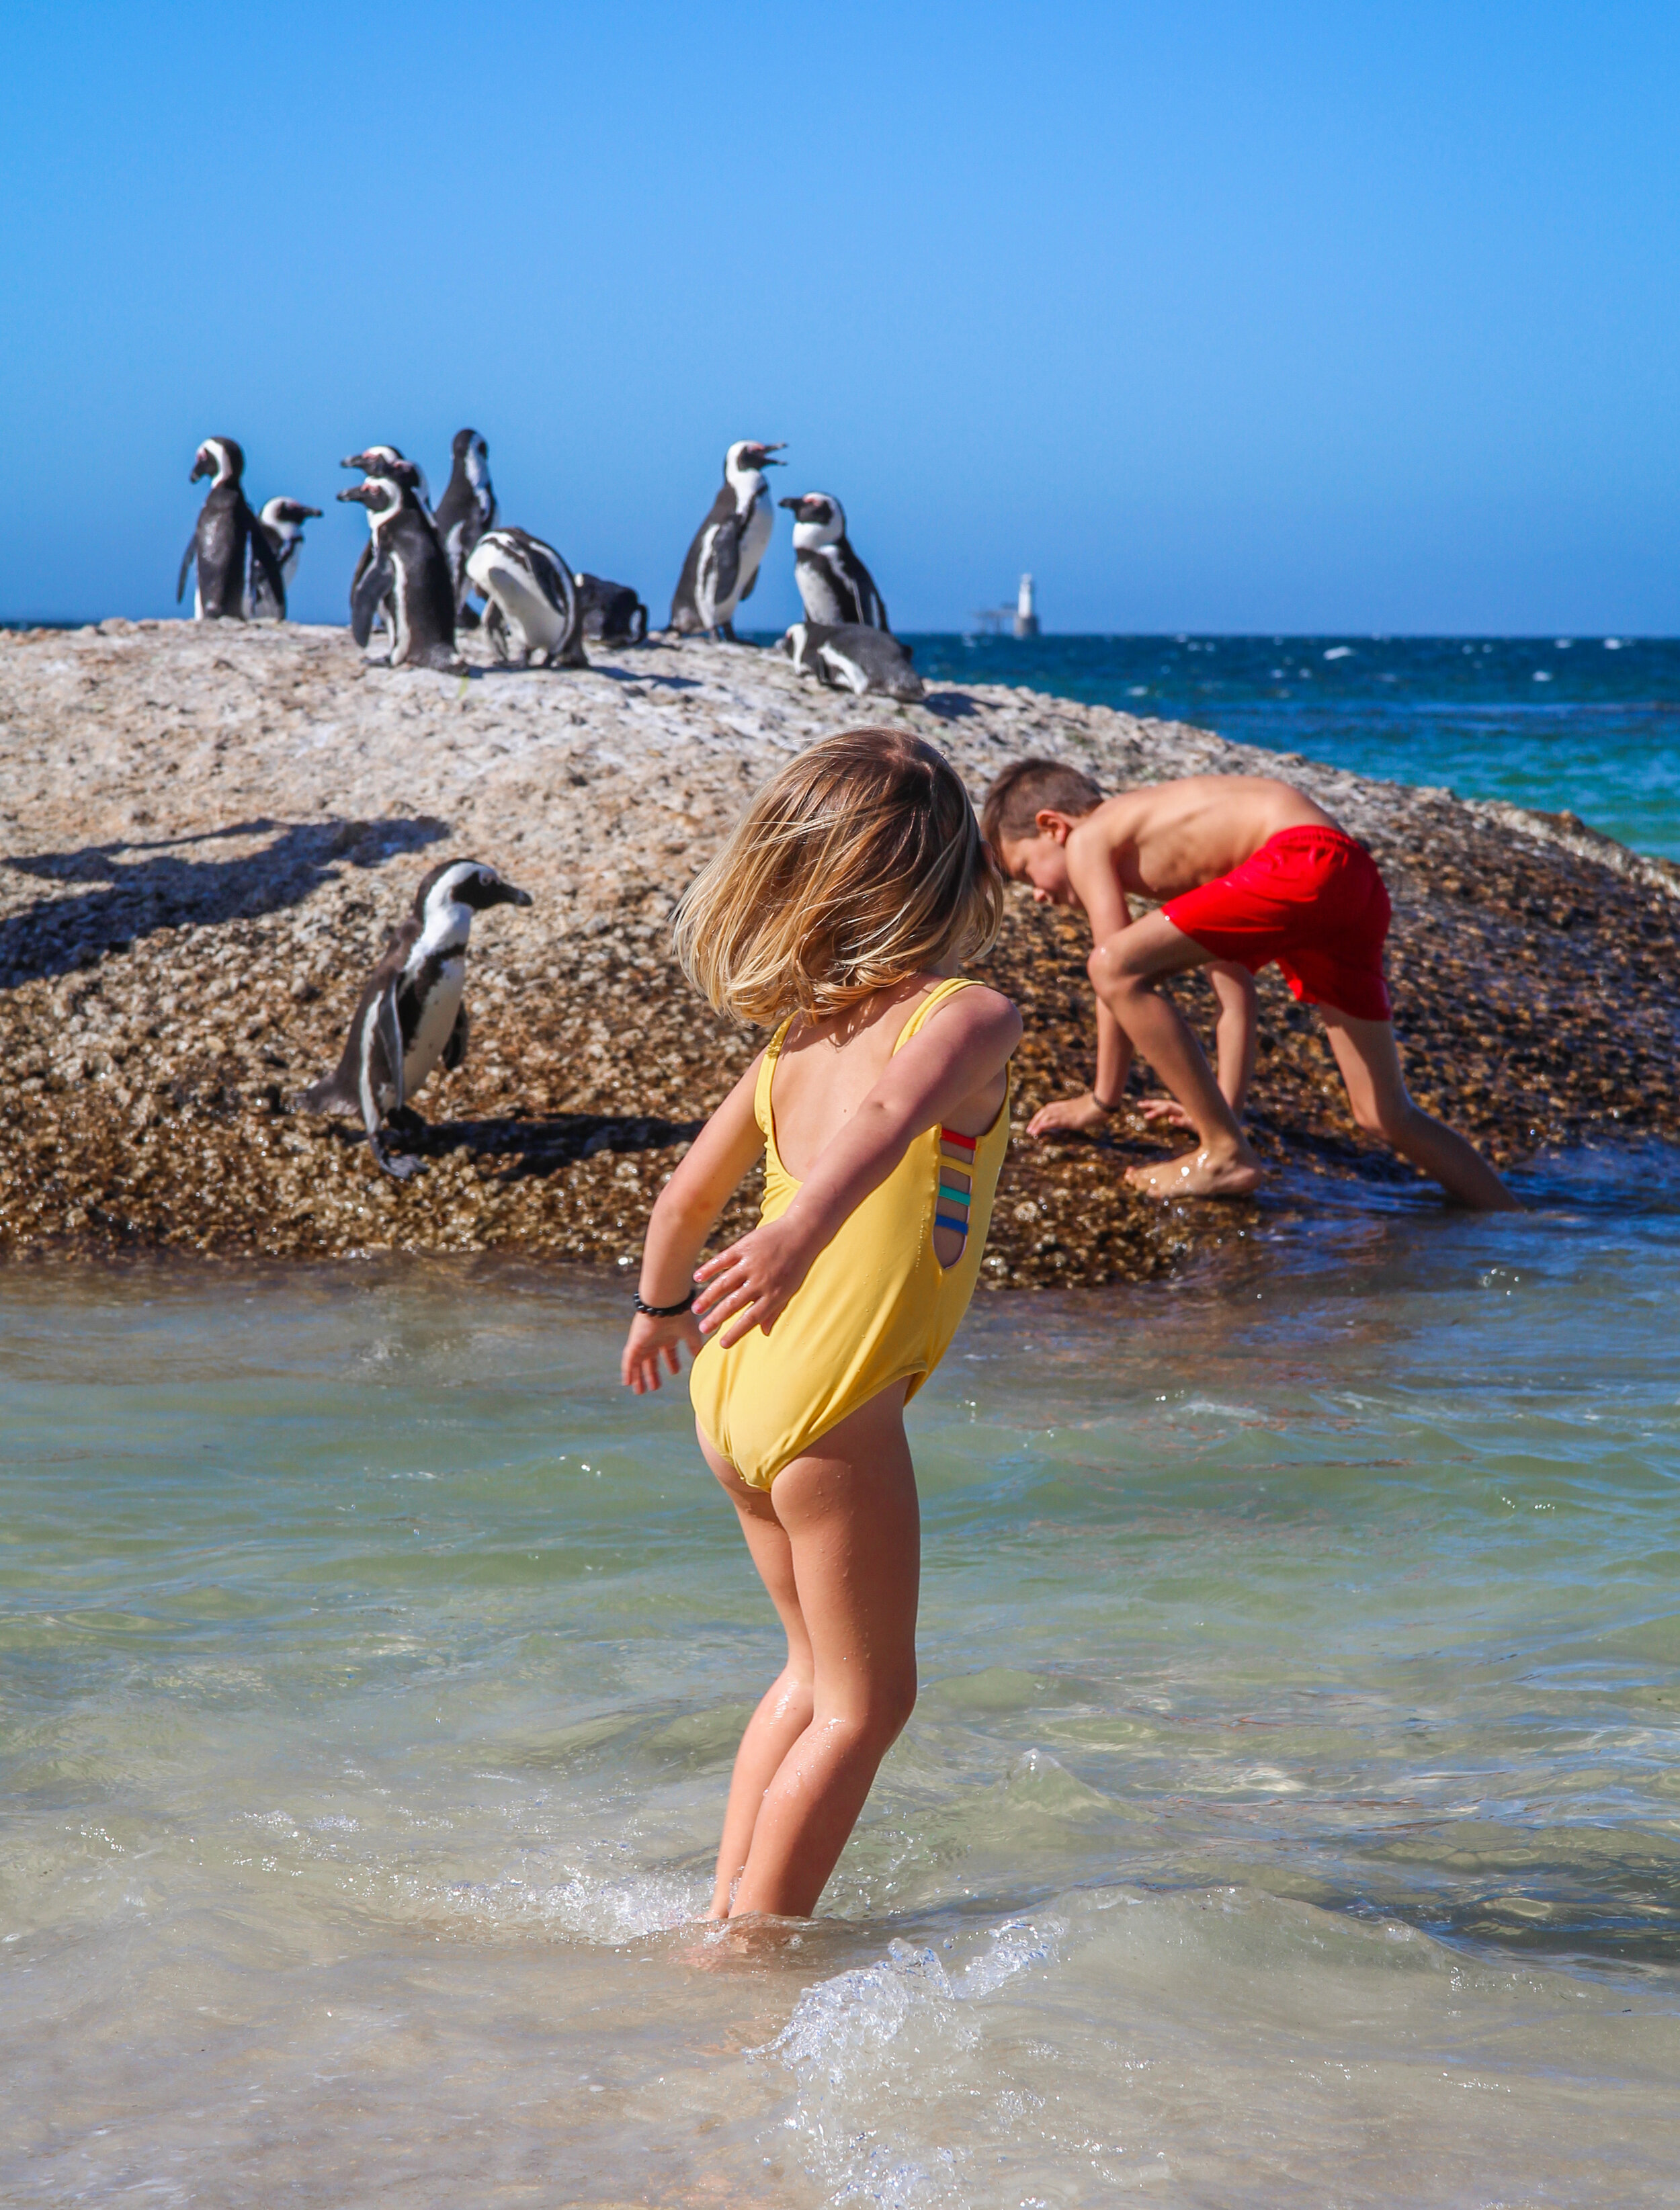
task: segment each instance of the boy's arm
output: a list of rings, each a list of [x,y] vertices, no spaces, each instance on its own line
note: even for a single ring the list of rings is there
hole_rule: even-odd
[[[646,1234],[638,1292],[646,1304],[675,1306],[691,1293],[699,1253],[732,1193],[764,1145],[755,1114],[755,1091],[763,1054],[758,1054],[707,1123],[656,1199]],[[679,1371],[678,1345],[686,1343],[692,1355],[701,1348],[704,1338],[691,1308],[660,1318],[638,1312],[631,1324],[621,1360],[621,1379],[636,1394],[660,1387],[662,1360],[673,1375]]]
[[[695,1275],[704,1285],[694,1306],[708,1336],[726,1326],[721,1340],[726,1349],[758,1326],[768,1333],[819,1253],[852,1211],[891,1174],[916,1136],[940,1122],[1001,1073],[1019,1041],[1023,1023],[1013,1004],[990,988],[973,988],[955,996],[893,1059],[850,1121],[826,1146],[786,1211],[708,1260]]]
[[[1121,1103],[1134,1049],[1105,1003],[1097,999],[1097,1054],[1095,1078],[1090,1090],[1074,1097],[1055,1101],[1041,1108],[1029,1122],[1027,1133],[1033,1138],[1057,1132],[1077,1132],[1100,1126]],[[1132,915],[1119,877],[1114,839],[1101,836],[1101,823],[1094,822],[1068,838],[1068,878],[1091,921],[1093,943],[1098,943],[1130,924]]]

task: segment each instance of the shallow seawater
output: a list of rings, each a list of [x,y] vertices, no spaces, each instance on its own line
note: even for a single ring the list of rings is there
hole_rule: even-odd
[[[1680,2157],[1680,1370],[1674,1356],[1680,1168],[1671,1155],[1600,1153],[1531,1174],[1527,1215],[1488,1221],[1305,1182],[1267,1202],[1242,1251],[1175,1287],[983,1301],[910,1417],[927,1511],[922,1696],[816,1923],[755,1944],[696,1931],[736,1733],[778,1651],[728,1510],[696,1458],[680,1395],[638,1404],[613,1384],[622,1283],[421,1266],[291,1273],[30,1267],[0,1274],[2,1401],[0,2198],[19,2205],[665,2204],[1028,2205],[1623,2204],[1671,2201]]]

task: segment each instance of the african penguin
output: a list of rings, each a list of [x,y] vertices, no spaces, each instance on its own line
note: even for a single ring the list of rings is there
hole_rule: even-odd
[[[309,518],[320,518],[323,511],[288,498],[278,497],[267,500],[257,519],[257,527],[268,540],[278,564],[285,589],[288,595],[293,582],[303,540],[302,523]],[[245,603],[245,613],[248,619],[284,619],[284,604],[276,600],[254,555]]]
[[[415,665],[461,673],[463,665],[456,649],[453,595],[447,568],[431,521],[418,498],[419,471],[411,462],[380,460],[362,484],[341,491],[339,499],[364,504],[371,527],[371,557],[354,588],[351,630],[357,644],[366,646],[376,613],[383,608],[392,635],[390,666]]]
[[[924,696],[924,684],[914,670],[910,649],[883,630],[861,625],[829,625],[800,622],[788,630],[778,648],[789,654],[799,673],[815,675],[826,686],[861,695],[880,693],[908,703]]]
[[[646,639],[649,612],[632,588],[579,571],[573,579],[582,613],[584,637],[606,643],[638,644]]]
[[[826,625],[855,625],[890,631],[886,611],[872,577],[847,537],[845,512],[839,501],[829,493],[809,492],[778,502],[795,516],[795,578],[808,621]]]
[[[281,619],[285,616],[285,584],[273,549],[257,525],[242,491],[243,450],[234,439],[217,437],[208,439],[198,448],[190,482],[209,474],[214,478],[182,562],[178,580],[177,603],[183,598],[188,571],[196,563],[195,619],[245,618],[248,563],[260,571],[276,602]]]
[[[345,468],[359,468],[366,474],[377,474],[384,465],[402,462],[405,458],[398,448],[384,444],[371,445],[360,452],[344,457],[339,465]],[[372,528],[370,516],[370,541],[363,549],[353,575],[351,588],[351,605],[373,556]],[[430,519],[432,513],[426,478],[418,463],[409,463],[415,468],[418,479],[415,488],[420,504]],[[386,606],[382,605],[376,613],[375,626],[392,627]]]
[[[466,572],[467,558],[475,543],[495,523],[497,503],[488,473],[486,441],[471,428],[458,430],[453,441],[453,464],[450,481],[434,514],[434,523],[449,566],[456,595],[457,625],[475,625],[478,613],[467,604],[469,585]]]
[[[499,660],[519,666],[586,667],[581,609],[570,569],[552,546],[521,528],[505,528],[489,531],[480,537],[467,558],[468,579],[488,601],[482,624],[486,640]]]
[[[763,468],[786,464],[767,457],[782,445],[738,440],[725,456],[723,484],[689,548],[672,602],[668,629],[681,635],[704,632],[734,642],[733,615],[740,603],[751,595],[775,522]]]
[[[298,1099],[299,1110],[326,1115],[360,1114],[375,1160],[384,1170],[402,1180],[421,1169],[420,1159],[388,1154],[382,1136],[383,1120],[410,1130],[425,1125],[409,1104],[440,1061],[450,1072],[463,1063],[470,1027],[463,1000],[465,960],[474,913],[499,904],[529,907],[531,895],[508,884],[486,862],[446,860],[423,876],[410,912],[390,939],[361,994],[338,1066]]]

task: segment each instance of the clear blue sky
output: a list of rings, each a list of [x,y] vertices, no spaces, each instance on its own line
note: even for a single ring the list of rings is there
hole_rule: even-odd
[[[485,432],[505,516],[551,538],[570,561],[636,583],[659,619],[731,438],[786,438],[785,490],[838,492],[899,629],[952,628],[1035,570],[1048,627],[1067,630],[1680,631],[1680,9],[1653,4],[1262,4],[707,6],[93,6],[36,3],[6,11],[0,385],[10,456],[0,614],[166,613],[201,491],[186,481],[197,441],[221,431],[245,442],[255,498],[285,491],[329,509],[305,550],[294,613],[340,620],[364,517],[334,504],[341,454],[384,439],[420,458],[440,491],[455,427]],[[788,517],[782,515],[751,622],[794,617]]]

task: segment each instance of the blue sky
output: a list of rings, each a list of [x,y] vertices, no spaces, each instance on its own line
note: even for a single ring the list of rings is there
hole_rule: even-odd
[[[1214,4],[729,6],[319,7],[281,9],[18,5],[9,10],[0,153],[9,219],[0,242],[0,398],[12,435],[0,615],[166,613],[200,493],[186,481],[198,439],[224,431],[245,444],[254,497],[285,491],[329,509],[305,551],[294,613],[339,620],[364,518],[334,502],[341,454],[384,438],[420,457],[440,490],[455,427],[485,432],[505,517],[548,536],[571,562],[636,583],[659,619],[732,437],[787,439],[785,490],[837,492],[899,629],[953,628],[1034,570],[1048,627],[1068,630],[1680,631],[1680,10],[1653,5]],[[796,612],[784,516],[748,618],[779,626]]]

